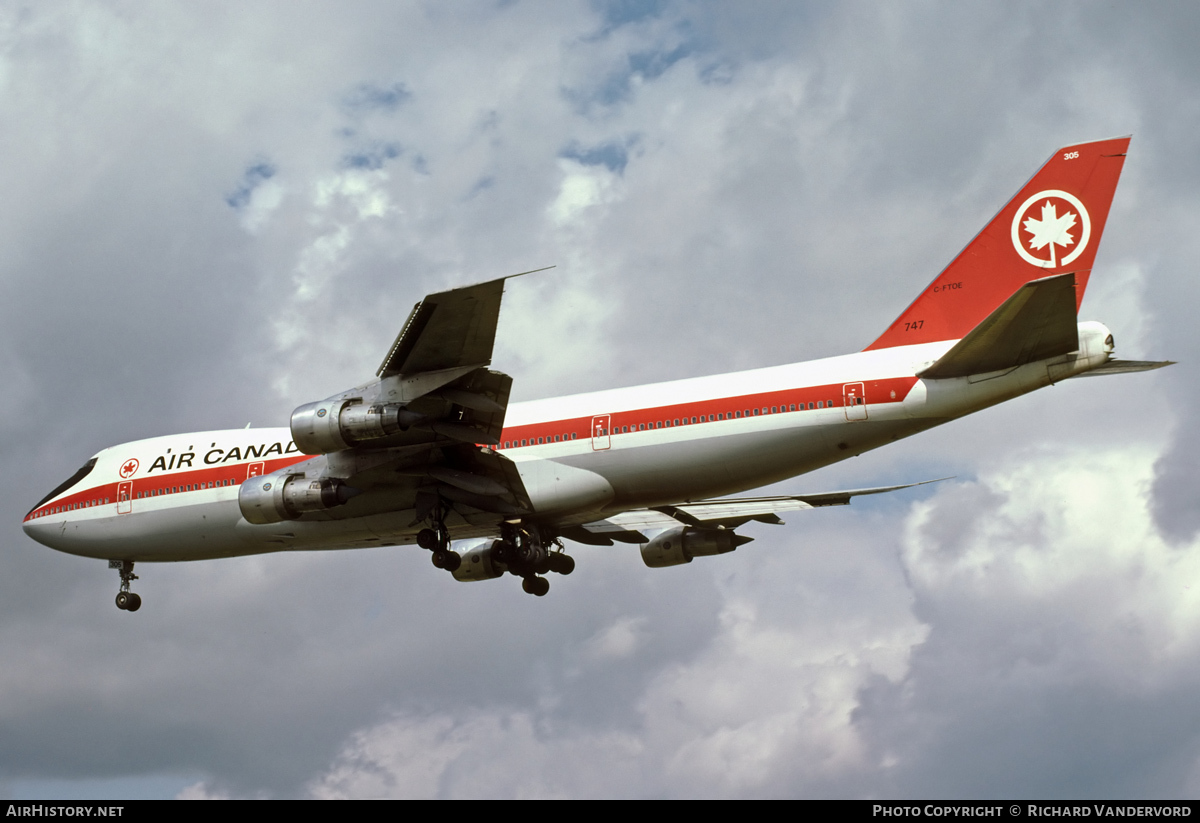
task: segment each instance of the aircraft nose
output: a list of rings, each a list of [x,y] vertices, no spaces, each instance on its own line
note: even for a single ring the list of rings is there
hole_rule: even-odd
[[[32,539],[42,544],[52,548],[56,548],[53,542],[53,533],[57,530],[53,524],[45,523],[35,519],[28,519],[22,525],[24,532]]]

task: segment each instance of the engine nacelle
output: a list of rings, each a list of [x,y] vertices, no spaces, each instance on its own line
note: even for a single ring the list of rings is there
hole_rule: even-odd
[[[336,478],[309,478],[302,472],[296,472],[285,469],[268,475],[249,478],[239,486],[239,506],[243,517],[250,523],[260,525],[297,519],[306,512],[327,510],[344,504],[360,492]]]
[[[507,570],[507,566],[497,560],[496,549],[501,540],[492,540],[477,544],[471,548],[460,551],[461,557],[461,565],[452,573],[455,579],[464,582],[494,579],[503,575]]]
[[[694,557],[728,553],[753,539],[726,529],[715,529],[678,526],[658,534],[648,542],[641,545],[642,559],[647,566],[657,568],[690,563]]]
[[[387,437],[426,419],[423,415],[408,410],[398,404],[365,404],[361,398],[340,398],[306,404],[296,408],[291,417],[291,437],[301,452],[315,455],[345,450],[369,440]]]

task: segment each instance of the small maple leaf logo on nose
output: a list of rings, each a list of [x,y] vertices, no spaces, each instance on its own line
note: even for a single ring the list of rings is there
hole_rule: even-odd
[[[121,465],[119,472],[122,478],[127,478],[136,472],[139,466],[137,459],[130,459]]]
[[[1076,215],[1068,211],[1059,218],[1055,205],[1048,200],[1042,205],[1042,220],[1030,217],[1024,221],[1024,229],[1032,235],[1029,244],[1031,249],[1040,250],[1048,246],[1050,251],[1050,268],[1058,266],[1055,246],[1068,247],[1075,242],[1069,231],[1076,225]]]

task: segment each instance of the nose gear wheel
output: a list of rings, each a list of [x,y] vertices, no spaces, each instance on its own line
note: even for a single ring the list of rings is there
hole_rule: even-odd
[[[139,578],[133,573],[134,561],[125,561],[109,560],[109,567],[119,570],[121,582],[119,591],[115,598],[115,602],[118,609],[134,612],[141,607],[142,601],[139,595],[130,591],[131,581]]]

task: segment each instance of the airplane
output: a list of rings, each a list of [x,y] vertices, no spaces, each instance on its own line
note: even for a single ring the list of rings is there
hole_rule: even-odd
[[[733,551],[752,539],[736,531],[750,521],[779,524],[781,513],[849,503],[851,497],[908,488],[918,483],[816,494],[728,497],[810,472],[1071,377],[1158,369],[1171,363],[1114,359],[1114,340],[1107,326],[1077,317],[1131,138],[1122,137],[1061,147],[875,341],[855,354],[735,373],[509,404],[512,378],[489,367],[506,277],[426,296],[415,306],[371,381],[295,409],[287,427],[201,432],[151,438],[104,449],[33,507],[22,523],[29,537],[59,551],[107,561],[120,575],[117,607],[137,612],[142,598],[131,590],[134,563],[196,560],[266,553],[416,544],[431,553],[433,565],[464,581],[520,576],[524,591],[541,597],[549,591],[548,573],[570,574],[576,565],[561,541],[601,546],[638,544],[645,564],[656,569]]]

